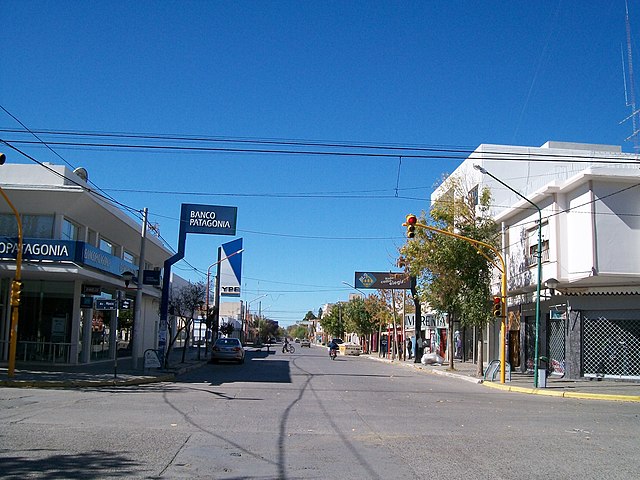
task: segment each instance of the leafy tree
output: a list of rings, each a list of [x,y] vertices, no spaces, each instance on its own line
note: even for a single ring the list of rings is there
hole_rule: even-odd
[[[331,307],[328,312],[324,312],[323,316],[320,321],[323,330],[333,337],[343,337],[345,330],[345,324],[342,313],[343,303],[345,302],[339,302]]]
[[[235,328],[233,324],[229,323],[224,323],[219,327],[220,332],[227,336],[231,336],[235,329]]]
[[[376,294],[370,295],[364,300],[365,308],[369,314],[374,331],[378,329],[378,342],[380,342],[381,338],[382,329],[387,327],[392,322],[393,316],[392,312],[386,299],[385,298],[387,294],[385,290],[378,290]],[[380,345],[378,345],[378,350],[380,349]]]
[[[203,303],[206,289],[204,282],[199,282],[194,284],[189,284],[177,289],[171,291],[169,299],[169,311],[181,320],[175,332],[171,331],[171,325],[169,325],[169,341],[164,364],[168,364],[170,353],[176,341],[184,330],[185,338],[184,348],[182,354],[182,361],[184,364],[186,352],[189,346],[189,342],[194,318]]]
[[[491,250],[457,238],[428,230],[417,228],[415,239],[406,243],[401,250],[411,274],[417,277],[420,300],[429,303],[433,308],[449,315],[449,366],[453,369],[453,321],[458,318],[462,326],[476,326],[479,330],[478,376],[483,373],[482,328],[491,318],[489,296],[494,254]],[[461,178],[450,177],[442,184],[446,194],[433,204],[429,213],[430,221],[423,212],[420,223],[428,224],[445,231],[452,232],[493,245],[497,243],[497,226],[488,214],[491,193],[486,189],[478,196],[471,194]]]
[[[289,326],[287,329],[287,333],[289,337],[296,338],[307,338],[308,334],[308,330],[306,326],[296,324],[296,325]]]

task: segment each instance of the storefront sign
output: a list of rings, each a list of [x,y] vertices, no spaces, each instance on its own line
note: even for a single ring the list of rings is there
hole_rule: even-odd
[[[39,260],[64,261],[76,261],[76,247],[78,242],[65,240],[39,239],[24,238],[23,241],[22,255],[24,260],[38,261]],[[16,238],[0,237],[0,258],[5,259],[15,259],[17,254],[18,246]]]
[[[355,287],[359,289],[411,289],[410,276],[405,273],[375,272],[355,272]]]
[[[159,286],[161,282],[160,283],[161,277],[161,270],[143,270],[143,285],[150,285]]]
[[[80,300],[80,304],[81,308],[93,308],[94,306],[94,298],[91,296],[82,296]]]
[[[83,284],[82,287],[82,294],[85,295],[100,295],[101,293],[101,286],[99,285],[91,285]]]
[[[446,315],[435,314],[422,314],[421,317],[421,326],[420,330],[423,330],[429,327],[434,328],[447,328]],[[404,324],[406,330],[415,330],[415,314],[406,314]]]
[[[109,254],[89,244],[83,242],[79,242],[81,245],[78,261],[88,266],[119,276],[128,271],[133,273],[135,277],[138,270],[138,267],[118,257]]]

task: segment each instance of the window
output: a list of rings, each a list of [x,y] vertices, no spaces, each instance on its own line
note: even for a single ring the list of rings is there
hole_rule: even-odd
[[[54,215],[21,215],[23,238],[53,238]],[[17,237],[17,222],[14,214],[0,214],[0,235],[8,237]]]
[[[61,240],[70,240],[74,241],[78,239],[79,227],[74,223],[65,218],[63,219],[61,235]]]
[[[538,264],[538,228],[537,228],[527,230],[527,262],[528,266],[533,266]],[[544,262],[549,260],[549,251],[548,228],[548,223],[543,223],[541,230],[541,261]]]
[[[113,244],[109,241],[101,237],[99,241],[99,245],[98,246],[100,250],[109,254],[113,255],[114,249],[114,248]]]
[[[478,185],[475,186],[475,187],[471,189],[468,193],[468,197],[471,204],[472,205],[477,206],[478,204]]]
[[[135,255],[130,252],[126,250],[124,250],[123,255],[123,260],[125,260],[127,262],[135,265],[136,263],[136,259]]]

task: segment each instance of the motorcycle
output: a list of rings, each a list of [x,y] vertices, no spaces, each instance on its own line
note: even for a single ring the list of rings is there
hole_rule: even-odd
[[[337,355],[337,348],[330,348],[329,353],[330,358],[334,361]]]

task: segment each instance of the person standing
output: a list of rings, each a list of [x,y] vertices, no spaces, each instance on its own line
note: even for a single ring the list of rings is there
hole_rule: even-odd
[[[413,345],[412,345],[414,336],[412,337],[407,339],[407,345],[406,343],[407,351],[407,355],[409,360],[413,359],[412,355]]]
[[[421,334],[417,339],[416,344],[416,356],[417,358],[421,358],[423,354],[424,344],[424,343],[423,339]]]

